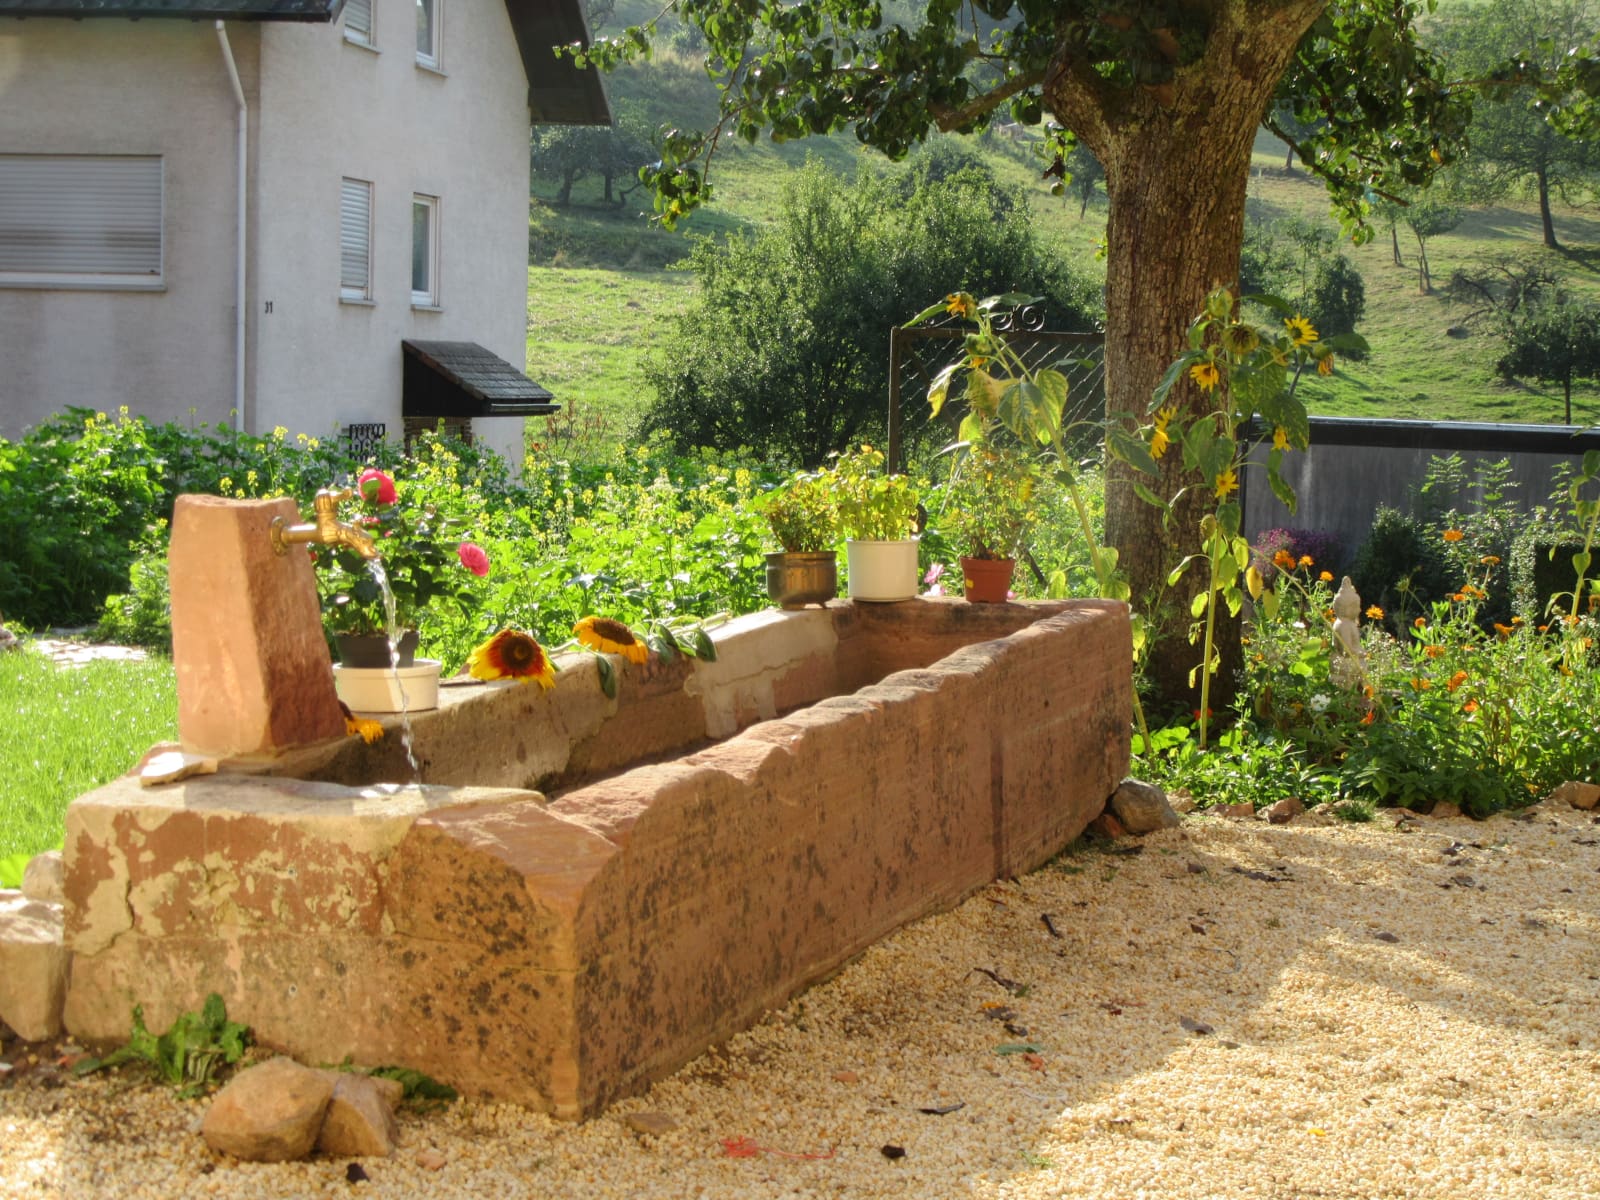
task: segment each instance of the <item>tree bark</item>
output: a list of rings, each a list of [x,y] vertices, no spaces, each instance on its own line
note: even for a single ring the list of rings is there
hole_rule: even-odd
[[[1198,62],[1177,72],[1170,89],[1130,89],[1114,100],[1094,72],[1065,63],[1044,85],[1047,108],[1089,145],[1104,166],[1108,198],[1105,378],[1107,417],[1131,426],[1145,420],[1155,384],[1185,345],[1186,330],[1215,286],[1237,284],[1252,147],[1257,127],[1302,35],[1325,6],[1323,0],[1292,0],[1285,4],[1250,1],[1215,7],[1205,52]],[[1107,467],[1106,534],[1131,585],[1134,608],[1147,615],[1151,637],[1144,659],[1144,674],[1158,709],[1192,710],[1199,703],[1187,680],[1202,652],[1190,643],[1189,600],[1206,586],[1204,567],[1197,563],[1172,590],[1165,578],[1183,555],[1199,550],[1199,521],[1216,500],[1202,485],[1183,496],[1166,526],[1159,510],[1136,497],[1130,469],[1112,460]],[[1213,707],[1220,709],[1232,692],[1239,655],[1238,621],[1219,622],[1222,668],[1213,681]],[[1152,490],[1169,497],[1200,477],[1184,473],[1176,446],[1160,462],[1163,478]],[[1182,406],[1205,407],[1201,394],[1185,380],[1172,395]]]
[[[1543,241],[1544,246],[1550,249],[1559,249],[1560,247],[1555,234],[1549,196],[1549,181],[1547,172],[1542,166],[1535,171],[1539,207],[1542,225]]]

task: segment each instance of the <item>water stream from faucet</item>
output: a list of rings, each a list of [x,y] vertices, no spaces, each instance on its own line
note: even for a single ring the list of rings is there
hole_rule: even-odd
[[[399,625],[396,602],[380,557],[366,560],[369,572],[380,591],[382,597],[391,668],[400,700],[401,738],[403,750],[412,775],[412,782],[420,784],[420,768],[414,753],[412,727],[409,714],[409,702],[404,682],[399,673],[399,642],[404,632]]]

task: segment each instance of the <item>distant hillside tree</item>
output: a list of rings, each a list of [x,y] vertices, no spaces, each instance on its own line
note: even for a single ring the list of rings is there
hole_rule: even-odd
[[[1504,324],[1505,351],[1495,368],[1505,378],[1531,378],[1544,383],[1560,383],[1563,389],[1566,424],[1572,425],[1572,384],[1579,380],[1600,381],[1600,309],[1594,305],[1569,301],[1564,303],[1550,302],[1522,307],[1509,317]]]
[[[1600,177],[1600,150],[1589,136],[1565,136],[1550,123],[1536,95],[1502,88],[1474,98],[1469,150],[1458,166],[1477,198],[1489,201],[1532,192],[1538,205],[1544,246],[1559,249],[1551,207],[1552,193],[1568,203],[1578,202]],[[1600,23],[1591,0],[1489,0],[1485,3],[1451,6],[1431,41],[1452,72],[1461,77],[1489,76],[1508,61],[1529,64],[1550,75],[1595,39]]]
[[[985,170],[909,171],[882,181],[864,173],[853,185],[814,160],[792,178],[772,226],[719,243],[701,240],[690,258],[699,283],[697,298],[673,322],[644,369],[655,395],[643,419],[645,432],[664,431],[682,446],[742,447],[810,466],[852,443],[881,436],[886,421],[889,329],[935,297],[957,289],[983,295],[1015,290],[1045,297],[1048,323],[1054,328],[1087,328],[1096,315],[1092,288],[1036,243],[1029,222],[995,215],[1025,208],[1021,194],[999,186]],[[920,390],[912,388],[907,407],[926,417]]]
[[[1411,198],[1411,202],[1398,210],[1399,219],[1411,230],[1418,246],[1418,294],[1427,295],[1432,294],[1432,275],[1427,253],[1427,240],[1455,229],[1465,217],[1464,209],[1452,200],[1421,192]]]
[[[618,199],[613,189],[617,180],[636,182],[638,169],[656,156],[641,123],[620,105],[618,119],[611,126],[543,126],[535,128],[530,140],[530,164],[533,177],[557,184],[555,203],[560,207],[570,206],[574,184],[584,177],[600,177],[603,181],[603,204],[615,204]]]

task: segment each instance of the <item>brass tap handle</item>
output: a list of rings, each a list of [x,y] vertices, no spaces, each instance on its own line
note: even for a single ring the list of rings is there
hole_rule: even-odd
[[[275,552],[280,555],[287,553],[289,546],[294,544],[317,543],[330,546],[345,544],[369,559],[378,557],[377,545],[366,532],[338,519],[338,505],[356,495],[351,488],[324,487],[317,492],[313,501],[313,522],[292,525],[282,516],[275,517],[270,525],[269,536]]]

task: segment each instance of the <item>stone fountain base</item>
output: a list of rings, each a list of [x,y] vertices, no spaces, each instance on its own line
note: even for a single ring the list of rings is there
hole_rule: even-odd
[[[600,694],[592,661],[569,660],[552,693],[515,685],[445,689],[442,709],[415,720],[415,748],[431,787],[373,784],[402,753],[393,734],[372,748],[350,738],[267,760],[235,760],[221,774],[147,790],[127,778],[74,801],[67,819],[67,940],[75,954],[66,1023],[81,1038],[124,1039],[135,1002],[157,1030],[216,990],[262,1042],[312,1063],[408,1064],[469,1094],[515,1101],[575,1119],[646,1086],[815,982],[903,923],[950,907],[992,879],[1020,874],[1050,859],[1098,815],[1129,764],[1130,636],[1125,605],[1095,601],[987,606],[925,600],[870,609],[836,601],[824,611],[758,614],[717,631],[718,662],[620,667],[618,700]]]

